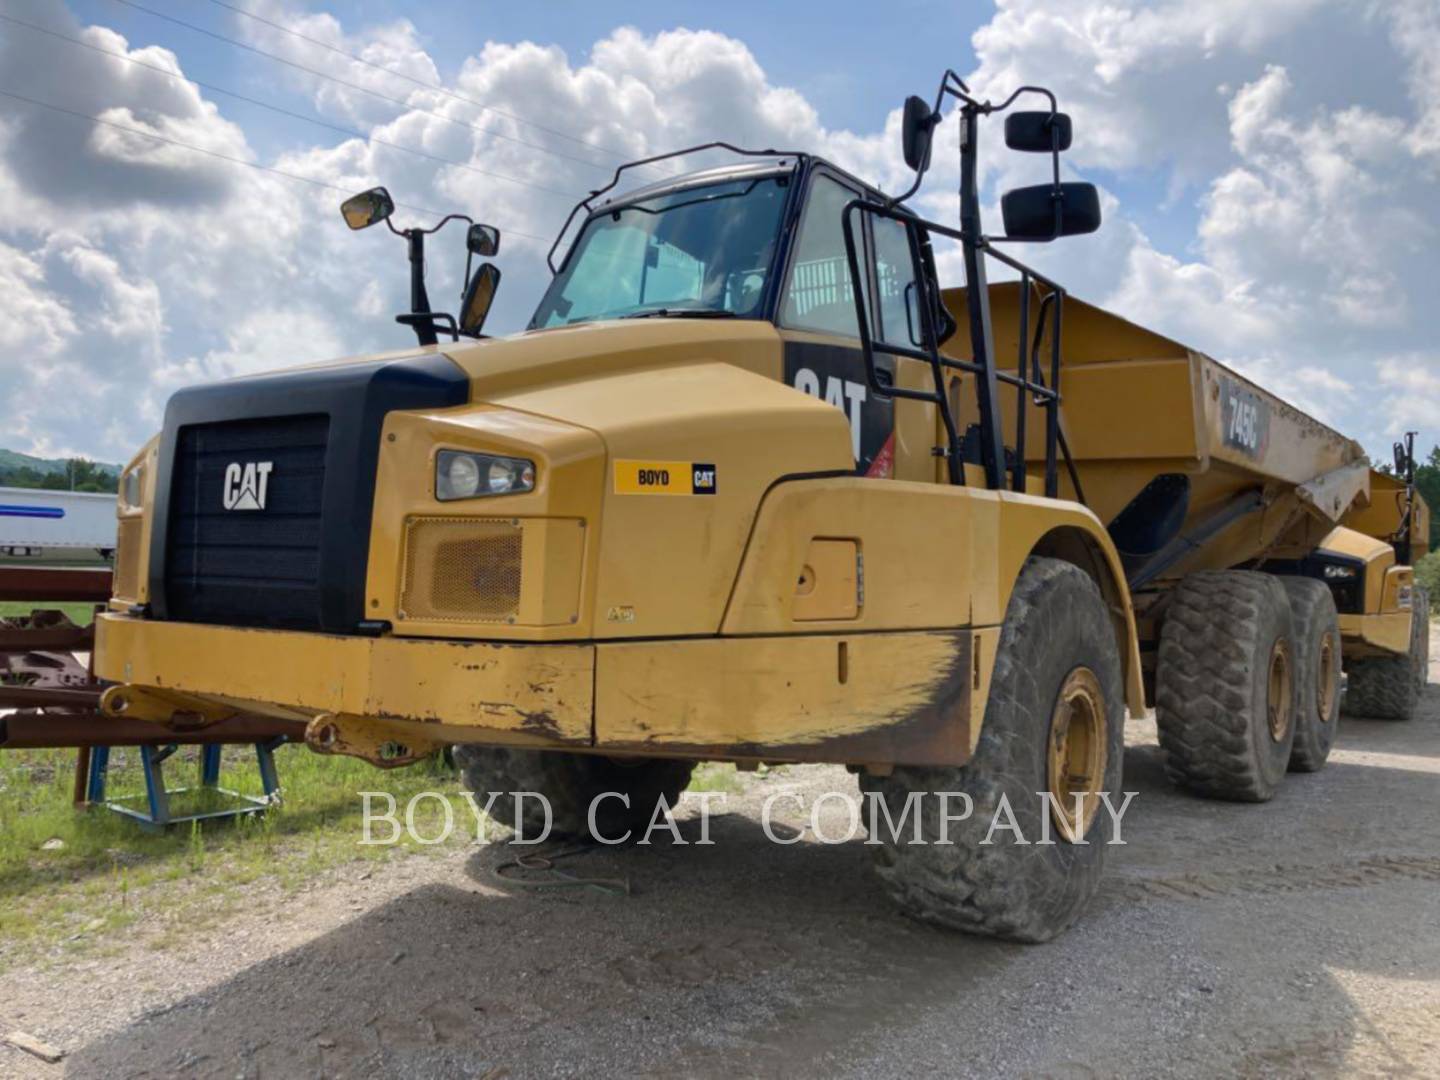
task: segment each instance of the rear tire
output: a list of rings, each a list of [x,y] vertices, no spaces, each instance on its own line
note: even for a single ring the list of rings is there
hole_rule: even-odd
[[[1030,558],[1009,602],[995,662],[982,731],[973,759],[964,767],[897,767],[889,775],[859,774],[863,794],[883,801],[892,821],[902,822],[907,799],[917,791],[923,844],[908,843],[914,834],[909,825],[871,838],[878,875],[894,901],[912,918],[971,933],[1027,942],[1047,941],[1072,923],[1097,889],[1114,824],[1097,797],[1087,798],[1079,829],[1086,843],[1070,843],[1061,822],[1037,793],[1057,790],[1051,780],[1059,776],[1066,786],[1062,794],[1106,791],[1120,807],[1125,712],[1120,657],[1109,612],[1094,581],[1076,566],[1055,559]],[[1002,828],[985,844],[1003,797],[1029,846]],[[966,792],[974,802],[970,817],[945,825],[941,815],[961,813],[964,804],[936,797],[939,792]],[[1048,825],[1051,845],[1040,844]]]
[[[1412,595],[1412,627],[1409,650],[1406,656],[1355,659],[1347,668],[1348,684],[1343,706],[1344,715],[1363,718],[1408,721],[1413,717],[1423,688],[1428,680],[1429,628],[1429,598],[1425,590],[1416,587]]]
[[[1341,663],[1341,643],[1337,613],[1332,592],[1323,582],[1312,578],[1282,576],[1281,582],[1289,598],[1295,647],[1296,689],[1296,730],[1289,765],[1290,771],[1317,772],[1326,765],[1337,731],[1340,711]]]
[[[1173,782],[1209,798],[1259,802],[1272,799],[1287,771],[1295,738],[1295,652],[1289,603],[1285,588],[1275,576],[1246,571],[1207,571],[1190,574],[1176,588],[1161,630],[1156,698],[1159,741],[1167,773]]]
[[[482,809],[493,792],[497,795],[489,813],[504,825],[516,822],[516,792],[535,792],[547,798],[552,812],[552,836],[590,839],[588,813],[593,798],[609,791],[629,796],[629,807],[615,797],[602,800],[596,808],[596,830],[607,839],[617,839],[628,831],[643,831],[651,821],[661,796],[672,808],[690,780],[694,762],[664,759],[615,760],[604,756],[459,744],[454,749],[465,785]],[[522,826],[528,839],[539,838],[546,824],[542,804],[532,798],[519,799]]]

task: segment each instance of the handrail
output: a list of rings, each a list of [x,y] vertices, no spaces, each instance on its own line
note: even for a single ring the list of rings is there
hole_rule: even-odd
[[[895,204],[883,205],[858,198],[847,204],[841,215],[851,279],[857,282],[868,279],[861,273],[856,214],[866,214],[898,222],[905,228],[916,283],[922,345],[877,340],[873,332],[864,289],[853,290],[867,380],[872,389],[891,397],[929,402],[937,405],[947,444],[939,450],[946,459],[951,483],[964,484],[962,440],[945,385],[945,371],[952,370],[993,377],[997,383],[1017,388],[1017,403],[1014,454],[1009,487],[1023,494],[1026,481],[1026,424],[1029,404],[1045,409],[1044,493],[1050,498],[1058,497],[1058,455],[1063,455],[1069,478],[1081,503],[1084,498],[1073,457],[1059,425],[1062,312],[1065,290],[1057,283],[1015,259],[990,247],[986,238],[968,236],[964,231],[920,218]],[[943,305],[933,270],[932,234],[954,239],[1018,271],[1021,276],[1020,330],[1015,374],[993,369],[993,359],[983,363],[946,356],[940,352],[939,312]],[[930,368],[935,390],[922,392],[880,383],[876,367],[877,354],[920,361]],[[1030,333],[1030,292],[1034,283],[1050,290],[1041,298],[1033,339]],[[1041,363],[1040,350],[1053,313],[1048,382]],[[967,304],[976,302],[967,294]],[[1000,425],[998,413],[992,422]]]

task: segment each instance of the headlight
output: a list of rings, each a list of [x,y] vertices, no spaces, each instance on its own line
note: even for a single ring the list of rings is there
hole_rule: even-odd
[[[137,466],[122,477],[120,488],[120,498],[123,505],[130,509],[139,509],[142,505],[142,488],[143,466]]]
[[[486,454],[455,451],[441,451],[437,456],[435,483],[436,499],[445,501],[532,491],[535,484],[535,464],[528,460]]]

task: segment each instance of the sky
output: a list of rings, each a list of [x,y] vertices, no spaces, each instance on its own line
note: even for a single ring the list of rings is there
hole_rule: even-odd
[[[1357,440],[1382,461],[1400,432],[1417,428],[1422,451],[1440,441],[1440,344],[1431,322],[1440,280],[1440,5],[1433,0],[1049,0],[748,3],[489,3],[454,0],[0,0],[0,447],[124,462],[161,424],[166,398],[183,385],[410,343],[392,315],[408,305],[404,244],[382,229],[349,233],[336,209],[345,194],[383,183],[397,200],[401,226],[456,210],[500,227],[503,282],[487,331],[522,329],[548,279],[544,256],[576,197],[604,182],[619,162],[717,139],[759,148],[816,151],[891,192],[909,186],[899,149],[899,108],[908,93],[930,96],[946,67],[995,100],[1022,83],[1049,85],[1075,121],[1066,174],[1100,185],[1106,221],[1099,233],[1024,252],[1073,293],[1215,356]],[[955,224],[956,136],[953,120],[938,129],[934,167],[916,202],[924,214]],[[1043,179],[1043,161],[1003,151],[996,129],[982,167],[991,224],[1001,190]],[[461,231],[432,240],[427,277],[436,307],[456,307],[464,262]]]

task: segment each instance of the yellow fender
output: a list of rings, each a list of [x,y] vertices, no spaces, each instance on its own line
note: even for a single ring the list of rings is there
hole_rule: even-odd
[[[769,490],[758,513],[721,628],[723,635],[748,635],[925,630],[971,627],[976,644],[974,707],[982,712],[1004,612],[1024,563],[1032,555],[1045,555],[1076,563],[1096,580],[1114,618],[1125,678],[1127,707],[1138,716],[1145,708],[1137,634],[1130,596],[1117,551],[1096,515],[1077,503],[978,488],[903,481],[883,482],[848,476],[781,481]],[[837,608],[838,619],[817,618],[807,598],[827,587],[822,572],[835,541],[854,543],[859,603]]]

